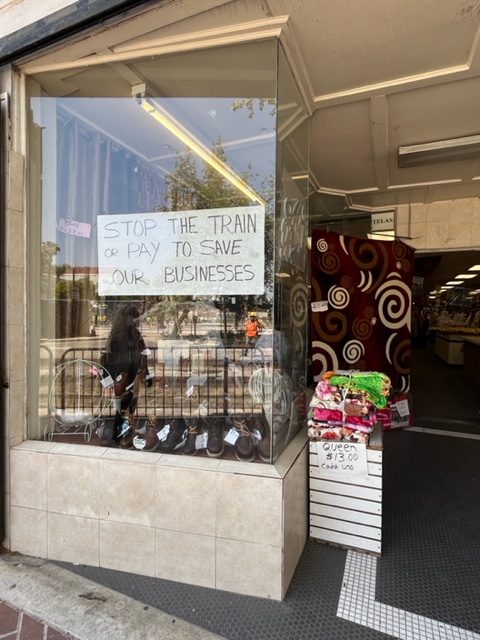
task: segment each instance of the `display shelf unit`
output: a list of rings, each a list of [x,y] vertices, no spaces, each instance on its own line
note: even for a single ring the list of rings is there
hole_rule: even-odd
[[[382,494],[383,460],[382,429],[380,425],[376,425],[367,448],[368,479],[341,478],[335,479],[330,476],[324,476],[318,465],[315,442],[310,442],[309,469],[309,538],[319,541],[380,555],[382,547]]]

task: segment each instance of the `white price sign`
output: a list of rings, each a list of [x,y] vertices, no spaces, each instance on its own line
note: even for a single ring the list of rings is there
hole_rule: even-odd
[[[316,302],[312,302],[311,305],[312,312],[323,312],[328,310],[328,301],[318,301]]]
[[[264,241],[265,211],[263,205],[230,208],[168,212],[160,212],[98,216],[98,283],[99,295],[207,295],[264,294]]]
[[[366,450],[367,445],[340,441],[318,441],[316,443],[319,471],[322,476],[335,477],[368,477],[368,470]]]

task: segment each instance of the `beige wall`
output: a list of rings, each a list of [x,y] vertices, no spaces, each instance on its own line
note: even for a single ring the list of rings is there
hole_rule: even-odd
[[[421,204],[404,205],[397,207],[396,228],[396,235],[404,239],[406,243],[418,250],[436,250],[467,249],[480,247],[480,198],[465,198],[467,199],[451,200]]]
[[[0,38],[4,37],[37,21],[69,5],[74,4],[75,0],[35,0],[0,0]]]
[[[86,564],[281,601],[285,595],[306,541],[307,531],[307,457],[306,434],[302,432],[293,440],[273,466],[201,457],[181,456],[40,441],[26,441],[11,450],[10,549],[24,554],[61,561]]]

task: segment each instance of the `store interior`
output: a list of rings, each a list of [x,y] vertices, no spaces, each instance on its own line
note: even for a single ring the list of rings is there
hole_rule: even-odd
[[[480,406],[478,400],[478,367],[470,363],[469,358],[472,349],[475,359],[480,335],[480,251],[467,250],[416,254],[413,288],[411,384],[413,422],[416,426],[474,433],[480,431]],[[455,336],[455,353],[444,353],[442,347],[446,337]]]

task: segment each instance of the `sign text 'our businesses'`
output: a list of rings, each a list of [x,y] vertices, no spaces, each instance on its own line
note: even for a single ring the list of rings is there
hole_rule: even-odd
[[[264,210],[262,206],[207,210],[123,215],[103,215],[98,217],[99,295],[177,294],[195,295],[216,293],[225,294],[245,294],[264,293]]]

